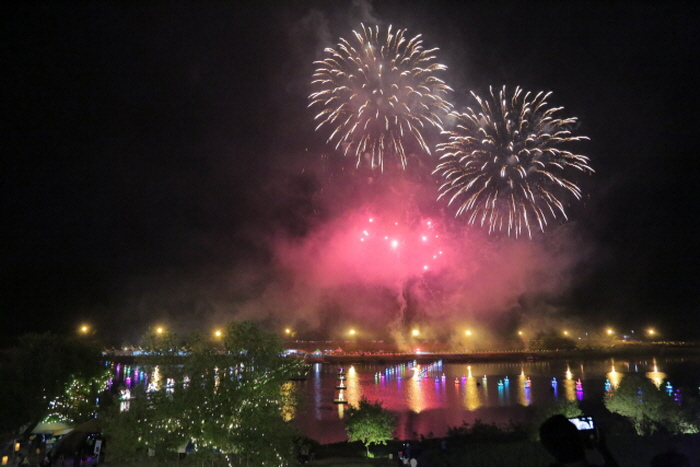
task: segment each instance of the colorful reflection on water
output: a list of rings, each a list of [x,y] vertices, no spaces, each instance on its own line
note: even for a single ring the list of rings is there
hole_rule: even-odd
[[[451,427],[461,426],[463,422],[472,423],[477,419],[487,422],[503,423],[523,421],[527,415],[527,407],[536,406],[563,399],[574,401],[602,398],[606,391],[614,390],[626,373],[636,373],[647,376],[653,381],[666,381],[669,373],[660,371],[662,365],[652,359],[632,362],[606,360],[570,364],[563,361],[519,363],[465,364],[444,364],[438,361],[431,364],[404,363],[396,365],[377,365],[363,364],[354,366],[355,378],[362,395],[371,401],[380,400],[384,407],[396,413],[398,417],[397,437],[403,439],[417,438],[421,435],[441,436]],[[307,400],[321,401],[322,407],[302,408],[294,422],[307,435],[324,443],[344,441],[346,437],[342,419],[337,416],[343,411],[330,410],[333,393],[332,379],[336,368],[331,365],[320,365],[319,369],[310,373],[308,381],[295,383]],[[693,360],[695,376],[700,383],[700,362]],[[669,383],[667,391],[676,391]]]
[[[700,360],[663,361],[649,360],[627,361],[607,360],[573,363],[562,361],[515,363],[500,363],[444,364],[440,361],[424,364],[409,362],[391,365],[355,364],[342,368],[327,364],[312,364],[306,381],[295,381],[284,387],[284,391],[298,391],[303,401],[299,408],[286,408],[284,415],[306,435],[324,444],[347,440],[343,422],[347,405],[336,402],[339,396],[354,406],[363,396],[372,402],[381,401],[384,407],[397,414],[398,428],[395,434],[400,440],[432,435],[443,436],[450,427],[459,427],[464,422],[472,424],[477,418],[488,423],[504,423],[524,421],[527,408],[565,399],[570,401],[599,399],[617,387],[625,374],[634,373],[646,376],[671,396],[680,401],[681,395],[673,378],[681,379],[686,386],[690,380],[696,388],[700,382]],[[169,388],[177,387],[175,381],[161,381],[158,367],[149,375],[134,366],[114,365],[113,390],[121,392],[123,406],[128,407],[129,392],[135,384],[154,389],[164,384]]]

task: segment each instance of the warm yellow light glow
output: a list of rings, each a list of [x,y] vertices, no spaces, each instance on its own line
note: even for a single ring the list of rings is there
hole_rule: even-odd
[[[613,329],[609,329],[611,328],[607,329],[607,331],[606,331],[608,335],[610,335],[614,334],[614,333]]]
[[[355,335],[356,331],[354,329],[350,329],[349,334],[351,335]]]
[[[162,334],[164,331],[165,330],[161,327],[159,327],[156,329],[156,333],[158,334]]]
[[[465,331],[465,335],[470,336],[472,335],[472,332],[470,330],[466,330],[468,331]]]
[[[290,334],[291,332],[292,331],[288,328],[286,328],[285,331],[286,334]]]
[[[88,333],[89,329],[89,326],[85,325],[82,325],[80,328],[80,332],[84,334]]]
[[[8,460],[9,460],[8,456],[3,456],[2,459],[2,464],[3,466],[8,464]]]
[[[223,334],[221,330],[218,329],[214,331],[214,335],[217,339],[218,338],[222,337]]]
[[[653,329],[649,329],[648,332],[648,334],[653,336],[655,334],[655,330]]]
[[[564,330],[563,333],[566,337],[567,336],[569,335],[569,332],[566,330]]]
[[[419,334],[419,330],[415,329],[413,330],[412,331],[412,335],[414,336],[418,336]]]
[[[523,331],[518,331],[518,334],[521,336],[523,336]]]
[[[15,451],[19,451],[20,449],[20,444],[18,441],[16,444],[15,442],[14,449]]]

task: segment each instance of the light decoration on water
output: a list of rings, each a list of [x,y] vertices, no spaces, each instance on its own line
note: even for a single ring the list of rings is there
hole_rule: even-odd
[[[576,396],[579,401],[583,400],[584,394],[582,382],[580,378],[578,379],[577,379],[575,387],[576,391]]]

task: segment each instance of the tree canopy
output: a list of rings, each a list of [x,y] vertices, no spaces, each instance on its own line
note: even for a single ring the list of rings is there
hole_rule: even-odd
[[[348,417],[345,423],[349,441],[362,441],[366,448],[368,456],[370,455],[369,446],[372,444],[386,444],[387,441],[392,439],[393,433],[396,427],[396,420],[393,414],[389,411],[383,408],[381,402],[377,401],[371,403],[363,396],[357,406],[350,405],[347,411]]]
[[[697,422],[692,420],[691,414],[683,409],[680,404],[654,384],[651,380],[635,375],[625,375],[617,388],[608,396],[604,400],[606,408],[612,412],[626,417],[632,424],[637,434],[642,435],[651,434],[658,430],[662,430],[672,433],[683,433],[698,432]]]
[[[293,457],[293,440],[295,433],[285,420],[285,416],[295,405],[289,379],[300,371],[301,361],[284,357],[281,341],[276,335],[266,332],[249,322],[228,324],[222,340],[208,340],[197,335],[175,363],[168,357],[163,365],[152,355],[135,363],[146,365],[145,370],[152,374],[147,387],[132,392],[133,397],[128,411],[113,411],[108,415],[106,433],[110,441],[110,449],[115,461],[134,461],[150,450],[158,456],[172,457],[179,447],[192,443],[195,449],[194,457],[224,457],[230,465],[264,465],[268,463],[285,466]]]
[[[28,334],[20,337],[18,346],[7,351],[0,365],[0,400],[13,402],[0,404],[0,432],[18,432],[26,436],[50,411],[50,404],[63,397],[66,391],[77,380],[87,384],[102,373],[104,368],[101,364],[102,355],[99,347],[93,342],[76,337],[61,336],[48,333],[46,334]],[[86,408],[81,406],[78,412],[76,423],[81,421],[79,413]]]

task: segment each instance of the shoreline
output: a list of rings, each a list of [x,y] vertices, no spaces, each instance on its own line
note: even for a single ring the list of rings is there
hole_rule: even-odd
[[[379,352],[363,352],[341,353],[337,352],[319,355],[313,353],[305,354],[304,358],[307,363],[348,364],[359,363],[389,363],[404,362],[409,360],[421,363],[428,363],[437,360],[452,363],[469,363],[508,362],[519,363],[567,359],[578,360],[591,360],[595,359],[648,357],[652,355],[656,357],[693,356],[700,356],[700,346],[696,344],[622,344],[624,345],[599,348],[588,348],[571,350],[507,351],[455,352],[423,352],[419,353]]]
[[[520,363],[566,359],[579,360],[597,360],[611,358],[660,357],[700,357],[700,343],[665,342],[653,343],[624,343],[619,344],[563,350],[514,350],[492,351],[438,351],[400,352],[393,349],[361,349],[356,346],[352,351],[332,350],[320,350],[315,346],[298,346],[292,350],[287,349],[287,355],[302,359],[309,364],[319,363],[327,364],[396,363],[410,361],[421,363],[429,363],[438,360],[451,363],[476,363],[503,362]],[[135,354],[139,349],[119,350],[103,350],[103,356],[117,363],[134,364],[138,358],[145,356]]]

